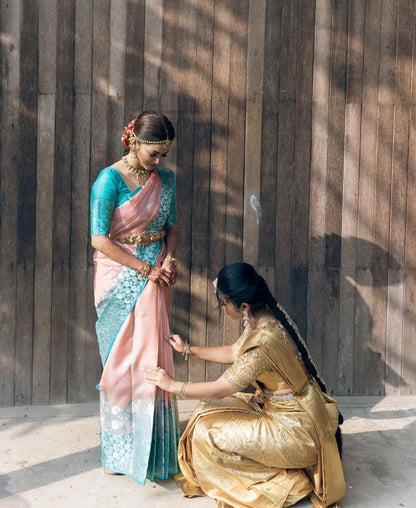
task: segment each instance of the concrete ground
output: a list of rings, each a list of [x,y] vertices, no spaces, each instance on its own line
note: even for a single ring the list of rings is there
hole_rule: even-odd
[[[216,503],[206,498],[183,499],[173,479],[151,483],[141,486],[128,477],[104,475],[99,462],[99,435],[98,404],[84,404],[51,406],[0,408],[0,507],[15,508],[128,508],[132,507],[173,508],[191,508],[214,507]],[[373,508],[416,507],[416,397],[389,397],[339,397],[338,402],[345,419],[342,427],[344,439],[344,464],[347,486],[347,494],[341,504],[342,508]],[[181,420],[183,426],[195,405],[195,401],[180,401],[179,405]],[[311,503],[306,500],[297,504],[296,508],[311,508]]]

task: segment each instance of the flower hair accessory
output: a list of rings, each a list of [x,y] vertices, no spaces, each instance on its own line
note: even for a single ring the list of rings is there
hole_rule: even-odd
[[[125,127],[125,129],[121,138],[121,140],[124,146],[128,149],[130,149],[130,140],[131,136],[134,131],[135,119],[134,119],[129,122],[129,123],[127,127]]]
[[[212,280],[214,281],[212,282],[215,289],[216,290],[217,290],[218,278],[214,279],[216,280]]]

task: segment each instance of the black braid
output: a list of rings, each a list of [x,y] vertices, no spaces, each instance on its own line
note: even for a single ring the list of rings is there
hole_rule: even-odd
[[[302,356],[303,361],[308,371],[313,377],[317,382],[323,392],[327,394],[327,388],[324,382],[320,377],[315,366],[311,360],[308,352],[303,342],[299,339],[299,335],[288,320],[284,312],[277,306],[277,301],[269,291],[269,307],[275,316],[278,321],[280,321],[289,334],[292,339],[295,343],[298,349]]]

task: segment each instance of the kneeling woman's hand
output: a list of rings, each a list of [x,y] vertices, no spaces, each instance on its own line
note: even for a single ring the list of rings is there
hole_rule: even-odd
[[[158,367],[157,369],[153,369],[145,368],[145,377],[147,381],[151,384],[155,385],[166,391],[178,394],[183,383],[181,383],[172,378],[164,369]]]

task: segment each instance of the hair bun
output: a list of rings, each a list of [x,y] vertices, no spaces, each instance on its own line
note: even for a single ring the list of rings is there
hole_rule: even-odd
[[[135,124],[135,119],[134,119],[129,122],[129,123],[127,127],[125,127],[125,129],[121,138],[121,140],[124,146],[128,149],[130,149],[130,140],[131,134],[134,130]]]

